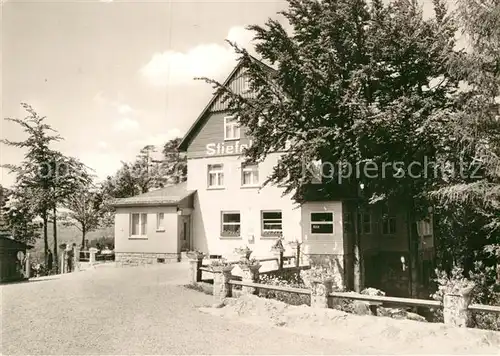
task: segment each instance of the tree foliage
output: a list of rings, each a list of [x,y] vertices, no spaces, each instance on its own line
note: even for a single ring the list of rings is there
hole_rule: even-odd
[[[304,174],[304,166],[317,159],[331,163],[335,170],[329,174],[332,179],[325,189],[339,184],[341,171],[349,164],[354,169],[358,164],[362,173],[368,163],[379,168],[376,177],[360,174],[351,179],[352,183],[364,185],[367,198],[374,200],[396,198],[411,200],[419,197],[428,182],[422,177],[399,176],[393,166],[385,167],[384,163],[401,162],[404,168],[413,163],[436,158],[439,142],[435,139],[443,135],[445,118],[433,115],[437,109],[452,106],[448,96],[457,90],[459,81],[447,74],[446,59],[453,50],[455,25],[445,12],[443,1],[436,1],[434,17],[426,20],[417,1],[399,0],[385,6],[382,1],[345,0],[331,1],[289,1],[289,9],[282,13],[293,28],[290,35],[277,20],[269,20],[265,26],[249,26],[255,33],[256,51],[263,61],[269,63],[273,69],[263,65],[248,54],[246,50],[234,46],[250,79],[250,86],[256,94],[252,96],[240,95],[214,81],[210,80],[229,103],[230,108],[239,118],[242,125],[247,128],[255,144],[245,152],[249,159],[259,161],[290,141],[290,149],[281,157],[282,165],[277,167],[266,183],[279,183],[287,186],[287,192],[295,192],[294,199],[302,200],[302,187],[313,178]],[[423,168],[416,167],[412,176],[422,175]]]
[[[65,226],[73,226],[80,230],[82,234],[81,248],[85,247],[86,234],[100,228],[109,226],[109,222],[111,213],[107,208],[103,191],[89,186],[83,186],[65,201],[64,207],[70,211],[63,214],[61,220]]]
[[[102,185],[103,189],[108,196],[115,198],[121,198],[128,197],[147,192],[151,189],[156,189],[161,188],[167,185],[180,183],[186,180],[187,170],[187,159],[185,155],[178,151],[177,147],[181,138],[176,138],[169,141],[164,145],[161,159],[153,159],[156,152],[156,147],[151,145],[146,146],[142,148],[134,161],[130,163],[123,162],[121,168],[116,172],[114,176],[108,177]]]
[[[288,0],[289,8],[282,13],[292,29],[288,30],[278,20],[269,19],[264,26],[249,26],[255,34],[257,60],[244,49],[232,44],[250,81],[251,95],[238,93],[216,81],[205,78],[228,103],[230,111],[237,116],[254,143],[246,152],[247,160],[260,162],[289,144],[289,149],[282,152],[280,163],[264,184],[281,184],[299,202],[305,200],[305,189],[312,178],[307,166],[318,159],[331,164],[320,193],[325,199],[343,183],[343,187],[359,197],[359,187],[364,187],[362,196],[370,203],[394,200],[406,207],[413,215],[410,222],[427,213],[427,207],[432,204],[440,220],[435,232],[439,233],[438,257],[443,266],[461,265],[467,275],[480,274],[483,281],[494,279],[485,276],[498,261],[500,220],[500,123],[498,110],[500,81],[500,3],[496,0],[460,0],[458,12],[449,14],[444,0],[433,0],[434,16],[424,19],[419,2],[412,0],[395,0],[388,3],[381,0]],[[459,28],[468,35],[470,46],[465,49],[457,49],[455,35]]]
[[[33,210],[29,200],[15,191],[15,190],[4,188],[0,186],[1,201],[0,208],[0,234],[14,237],[17,240],[29,244],[33,244],[36,239],[40,237],[40,232],[41,224]]]
[[[443,218],[439,226],[442,237],[439,252],[441,256],[441,265],[449,268],[450,262],[463,267],[466,274],[476,281],[480,291],[477,302],[488,303],[498,303],[500,295],[494,292],[496,281],[499,277],[497,269],[500,262],[500,60],[500,3],[495,0],[459,0],[456,16],[468,44],[467,50],[449,58],[449,72],[463,81],[464,89],[453,96],[455,102],[454,109],[448,116],[450,120],[448,136],[456,138],[452,151],[455,161],[466,162],[466,178],[460,177],[439,186],[433,195],[438,201]]]
[[[19,210],[31,217],[40,216],[43,222],[43,232],[45,259],[47,259],[47,252],[49,248],[48,241],[48,227],[49,213],[55,205],[53,192],[54,180],[54,171],[50,168],[55,166],[58,155],[50,148],[51,143],[61,140],[61,138],[53,128],[45,122],[46,118],[39,115],[32,107],[27,104],[23,103],[22,106],[28,114],[24,119],[10,118],[5,119],[19,125],[28,137],[23,141],[11,141],[3,138],[0,142],[4,144],[25,150],[24,160],[19,165],[2,165],[16,175],[14,189],[17,199],[18,197]]]
[[[460,22],[462,31],[469,43],[468,51],[451,57],[449,61],[450,72],[463,81],[465,89],[454,96],[455,109],[450,115],[450,129],[457,142],[454,146],[456,159],[467,162],[477,173],[474,179],[462,179],[446,185],[435,194],[445,202],[455,202],[471,204],[482,213],[500,212],[500,112],[499,108],[500,98],[500,3],[495,0],[468,0],[459,2],[457,17]],[[497,230],[500,234],[500,213],[490,223],[491,230]]]

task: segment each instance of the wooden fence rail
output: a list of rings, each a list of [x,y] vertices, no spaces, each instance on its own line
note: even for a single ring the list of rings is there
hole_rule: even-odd
[[[459,327],[466,327],[470,325],[472,312],[482,312],[500,314],[500,306],[494,306],[475,304],[470,304],[470,299],[468,295],[445,294],[443,301],[383,296],[374,296],[351,292],[333,292],[332,280],[312,280],[310,288],[296,288],[258,283],[259,279],[259,265],[254,268],[243,267],[243,277],[238,278],[231,273],[233,266],[213,270],[202,266],[202,260],[197,260],[191,260],[190,278],[193,283],[201,281],[201,270],[208,270],[214,274],[213,296],[218,300],[232,296],[232,286],[241,286],[243,294],[258,294],[258,290],[267,290],[311,296],[311,307],[328,308],[332,306],[331,299],[335,298],[368,302],[371,312],[376,315],[376,307],[385,304],[393,304],[411,307],[441,308],[443,311],[444,323]],[[296,268],[297,273],[302,268]]]
[[[329,294],[329,298],[330,297],[363,301],[396,304],[412,307],[416,307],[417,306],[433,308],[442,307],[441,302],[433,300],[406,298],[383,296],[374,296],[355,293],[343,292],[333,292]]]
[[[483,305],[479,304],[472,304],[468,306],[468,308],[469,310],[475,312],[486,312],[500,314],[500,306]]]
[[[269,285],[257,283],[231,280],[229,283],[231,285],[237,285],[245,287],[249,287],[259,289],[271,290],[285,292],[301,294],[310,295],[311,291],[307,289],[301,288],[296,288],[279,286]]]

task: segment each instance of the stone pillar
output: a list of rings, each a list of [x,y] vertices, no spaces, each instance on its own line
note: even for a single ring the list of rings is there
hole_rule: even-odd
[[[298,268],[300,267],[300,260],[301,254],[300,256],[301,244],[299,243],[297,243],[296,248],[295,254],[296,252],[295,261],[295,267]]]
[[[332,292],[333,284],[333,278],[321,280],[311,280],[311,307],[320,308],[329,308],[330,304],[329,300],[328,295]]]
[[[216,300],[219,301],[232,296],[232,289],[229,283],[230,279],[231,281],[232,276],[231,272],[233,268],[233,266],[220,270],[214,270],[213,274],[214,276],[213,291],[213,295]]]
[[[202,279],[202,271],[201,269],[202,265],[203,257],[199,258],[195,258],[197,259],[190,258],[189,261],[190,265],[189,274],[189,281],[192,283],[196,283],[201,281]]]
[[[79,271],[80,252],[80,250],[79,246],[75,245],[73,245],[73,271]]]
[[[61,250],[60,257],[60,273],[62,274],[66,273],[66,250],[64,249],[65,250]]]
[[[470,313],[468,307],[471,301],[471,294],[472,288],[468,288],[470,289],[463,290],[457,293],[445,293],[443,299],[443,311],[444,323],[453,326],[460,327],[464,328],[470,326],[470,320],[471,322]]]
[[[241,265],[240,268],[241,268],[243,273],[242,278],[242,282],[258,283],[259,279],[259,270],[261,266],[260,264],[256,265]],[[250,287],[242,286],[242,293],[245,294],[258,294],[258,290],[254,287]]]
[[[89,264],[92,265],[96,262],[96,257],[97,249],[95,248],[90,248],[89,251]]]
[[[31,270],[30,257],[30,253],[28,252],[26,252],[25,265],[25,275],[28,280],[31,276]]]

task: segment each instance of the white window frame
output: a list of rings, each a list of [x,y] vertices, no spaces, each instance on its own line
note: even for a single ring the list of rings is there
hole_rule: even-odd
[[[159,232],[165,232],[165,228],[164,224],[165,220],[165,216],[164,212],[158,212],[156,215],[156,231]],[[161,225],[160,222],[160,215],[161,217]]]
[[[311,234],[314,235],[326,235],[324,234],[330,235],[335,233],[335,228],[334,223],[335,219],[335,215],[333,211],[311,211],[309,216],[310,224],[309,229]],[[313,225],[331,225],[332,227],[332,232],[330,233],[319,233],[313,232],[312,224]],[[325,221],[317,222],[313,221],[312,216],[317,213],[324,214],[331,214],[332,216],[332,220],[330,221]]]
[[[384,235],[388,236],[389,235],[395,235],[397,232],[397,220],[396,216],[392,215],[391,215],[384,217],[382,220],[382,229],[381,233]],[[390,222],[393,221],[394,223],[394,231],[391,231],[391,226]],[[387,231],[384,231],[384,227],[387,226]]]
[[[241,212],[239,211],[221,211],[221,225],[220,232],[222,237],[228,237],[241,238]],[[227,214],[238,214],[240,218],[238,223],[225,223],[224,220],[224,215]],[[239,234],[237,235],[233,235],[224,231],[224,226],[227,225],[239,225]]]
[[[241,167],[241,186],[244,187],[255,187],[259,186],[259,165],[256,163],[252,164],[246,164],[248,165],[242,164]],[[245,184],[245,173],[249,173],[247,172],[251,173],[250,177],[252,177],[250,183]]]
[[[224,188],[224,165],[222,164],[210,164],[208,165],[207,166],[207,189],[219,189]],[[210,185],[210,176],[215,174],[215,178],[216,184],[212,185]],[[214,166],[220,166],[220,168],[214,168]],[[222,183],[221,184],[218,182],[222,181]]]
[[[433,236],[433,224],[432,217],[428,217],[425,219],[423,219],[417,222],[417,231],[420,237],[428,237]]]
[[[359,221],[359,230],[361,234],[363,234],[368,235],[373,233],[373,221],[371,212],[361,212],[358,217]],[[365,226],[364,217],[367,216],[369,217],[369,227],[368,232],[366,229],[365,231]]]
[[[263,235],[275,235],[277,236],[283,233],[283,214],[281,210],[262,210],[261,213],[261,230]],[[278,213],[282,216],[281,217],[280,219],[274,219],[264,218],[264,213]],[[281,225],[281,229],[265,229],[265,225],[267,221],[267,223],[279,224]]]
[[[239,140],[241,136],[240,128],[236,116],[233,115],[224,117],[224,140],[226,141]],[[234,126],[236,126],[236,130],[237,134],[233,137],[228,137],[228,127],[229,125]],[[236,120],[236,122],[232,123],[227,122],[232,120]]]
[[[129,214],[129,238],[139,238],[143,239],[147,238],[147,223],[148,217],[147,219],[148,214],[146,213],[135,212]],[[133,216],[135,215],[139,215],[139,234],[133,234]],[[143,232],[143,230],[143,220],[145,220],[145,227]]]

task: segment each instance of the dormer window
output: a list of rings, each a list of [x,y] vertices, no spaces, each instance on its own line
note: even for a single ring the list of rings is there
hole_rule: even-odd
[[[240,139],[240,128],[236,117],[232,116],[228,116],[224,118],[224,139],[227,140],[236,140]]]

